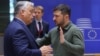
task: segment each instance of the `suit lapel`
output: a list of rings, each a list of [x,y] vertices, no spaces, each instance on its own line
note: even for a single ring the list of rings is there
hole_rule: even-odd
[[[34,20],[32,29],[33,28],[34,28],[33,30],[36,34],[38,31],[36,24],[36,21]]]
[[[14,20],[20,24],[22,25],[25,30],[25,32],[29,33],[26,35],[30,36],[28,38],[31,44],[33,45],[34,42],[37,46],[38,46],[36,42],[34,37],[27,27],[26,27],[24,23],[19,20],[15,18]]]
[[[43,28],[43,33],[45,33],[46,28],[44,27],[46,27],[44,22],[42,22]]]

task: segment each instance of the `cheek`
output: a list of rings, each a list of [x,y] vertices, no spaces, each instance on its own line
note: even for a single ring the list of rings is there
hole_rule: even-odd
[[[40,16],[40,14],[37,14],[37,16]]]
[[[58,20],[60,24],[62,21],[62,19],[60,18]]]
[[[32,13],[28,13],[28,17],[31,17],[29,18],[33,17],[33,14]]]

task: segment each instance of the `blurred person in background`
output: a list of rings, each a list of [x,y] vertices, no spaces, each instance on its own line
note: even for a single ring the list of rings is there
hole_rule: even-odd
[[[41,40],[41,39],[44,35],[48,33],[49,29],[49,24],[45,21],[44,21],[42,17],[43,17],[44,11],[44,10],[43,6],[37,5],[39,6],[35,6],[35,18],[32,23],[28,26],[31,32],[34,36],[36,40],[37,42],[37,40]]]

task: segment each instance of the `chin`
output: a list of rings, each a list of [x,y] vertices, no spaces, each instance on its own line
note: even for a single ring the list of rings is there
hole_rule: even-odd
[[[57,23],[56,26],[59,26]]]
[[[60,24],[56,24],[58,26],[62,26]]]
[[[32,23],[31,21],[30,23],[26,24],[28,25]]]
[[[32,23],[32,20],[29,22]]]

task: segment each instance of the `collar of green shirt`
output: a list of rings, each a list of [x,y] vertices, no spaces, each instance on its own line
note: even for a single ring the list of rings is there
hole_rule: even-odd
[[[72,22],[70,22],[62,29],[65,30],[69,30],[69,29],[71,26]]]

